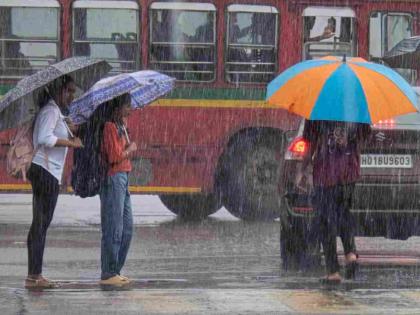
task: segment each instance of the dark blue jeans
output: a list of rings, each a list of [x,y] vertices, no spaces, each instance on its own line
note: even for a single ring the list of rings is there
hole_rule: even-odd
[[[28,257],[28,275],[37,275],[42,274],[43,257],[45,246],[47,231],[50,224],[53,218],[54,211],[56,206],[59,193],[59,184],[57,179],[46,170],[40,166],[32,163],[28,173],[28,178],[31,182],[33,194],[33,220],[27,237]]]
[[[349,184],[345,185],[338,185],[326,187],[315,187],[314,194],[314,207],[317,215],[315,224],[324,252],[327,271],[328,274],[338,272],[340,268],[337,256],[337,246],[336,239],[338,235],[341,238],[345,254],[352,253],[356,253],[356,248],[354,239],[355,227],[355,220],[350,211],[354,189],[354,184]]]
[[[128,174],[124,172],[120,172],[106,178],[100,193],[101,207],[101,226],[102,230],[101,251],[101,267],[102,271],[101,278],[104,280],[120,274],[121,270],[124,265],[128,252],[132,236],[133,226],[133,222],[130,195],[128,188]]]

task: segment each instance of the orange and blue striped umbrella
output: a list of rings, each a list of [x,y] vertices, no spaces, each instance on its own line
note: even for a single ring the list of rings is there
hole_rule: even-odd
[[[276,105],[291,112],[311,120],[327,120],[366,123],[374,123],[400,115],[417,111],[417,97],[415,92],[407,82],[397,72],[383,65],[368,62],[361,58],[341,58],[329,56],[320,59],[301,62],[286,70],[269,83],[267,90],[267,100],[269,104]]]

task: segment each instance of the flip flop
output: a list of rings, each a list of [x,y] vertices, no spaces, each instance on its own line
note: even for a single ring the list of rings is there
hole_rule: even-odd
[[[132,280],[125,276],[119,275],[118,274],[119,277],[126,281],[131,282],[132,282]]]

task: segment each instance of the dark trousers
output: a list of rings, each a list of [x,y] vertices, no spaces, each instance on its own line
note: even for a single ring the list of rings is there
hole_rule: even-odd
[[[27,240],[28,252],[28,275],[38,275],[42,273],[43,256],[45,245],[47,230],[52,220],[59,192],[59,184],[57,179],[42,167],[32,163],[28,173],[28,177],[32,185],[33,199],[33,217],[32,224],[29,231]]]
[[[332,273],[338,272],[340,269],[337,256],[337,245],[336,240],[337,236],[341,237],[345,255],[352,252],[356,254],[356,248],[354,239],[355,221],[353,216],[350,211],[354,189],[354,184],[348,184],[346,185],[338,185],[327,187],[315,187],[314,204],[315,210],[317,214],[317,219],[316,226],[318,230],[319,236],[323,249],[325,257],[327,272]]]

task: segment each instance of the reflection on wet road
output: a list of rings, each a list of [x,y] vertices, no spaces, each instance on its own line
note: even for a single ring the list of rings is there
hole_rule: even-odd
[[[123,271],[136,281],[129,287],[115,291],[102,290],[97,283],[99,275],[99,257],[100,235],[97,210],[91,210],[92,203],[83,215],[83,206],[87,207],[85,202],[76,207],[75,213],[65,213],[74,208],[74,201],[64,198],[58,217],[64,224],[56,221],[49,232],[45,260],[44,274],[53,279],[59,279],[61,286],[57,289],[34,292],[23,289],[23,280],[26,273],[26,237],[30,212],[26,210],[25,199],[12,211],[14,204],[0,205],[0,217],[5,219],[0,227],[0,314],[111,314],[118,311],[123,314],[316,314],[374,314],[378,313],[407,314],[420,314],[420,273],[418,269],[420,258],[420,238],[411,238],[406,241],[393,241],[380,238],[357,238],[357,244],[361,255],[362,267],[356,281],[347,281],[335,288],[320,285],[319,279],[323,274],[323,269],[306,272],[286,272],[282,270],[279,252],[279,223],[252,223],[239,221],[222,211],[202,222],[182,222],[168,212],[156,201],[139,197],[135,211],[137,223],[127,263]],[[90,223],[81,224],[85,215]]]

